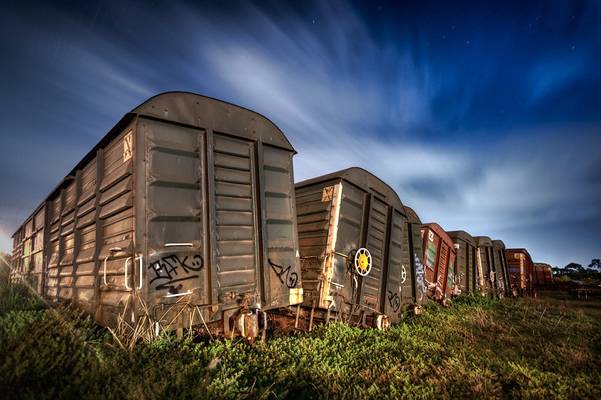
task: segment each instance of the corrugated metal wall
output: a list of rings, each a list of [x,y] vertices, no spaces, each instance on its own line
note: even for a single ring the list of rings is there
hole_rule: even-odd
[[[322,264],[325,260],[326,254],[326,248],[330,234],[329,225],[334,222],[332,210],[335,197],[334,192],[336,186],[338,192],[341,185],[330,182],[324,182],[319,184],[296,189],[296,201],[299,247],[299,252],[301,256],[301,266],[304,295],[304,304],[311,307],[329,307],[325,300],[320,301],[320,290],[325,283],[322,276]]]

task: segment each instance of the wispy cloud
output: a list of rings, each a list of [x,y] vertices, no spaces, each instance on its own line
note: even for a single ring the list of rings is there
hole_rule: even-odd
[[[0,204],[0,229],[11,232],[62,176],[125,112],[155,93],[167,90],[190,90],[227,100],[263,113],[283,129],[299,153],[295,158],[296,179],[300,180],[354,165],[370,170],[394,187],[403,201],[419,211],[424,220],[435,220],[450,229],[465,229],[475,234],[497,235],[509,243],[528,247],[543,260],[548,249],[543,240],[531,240],[522,233],[548,224],[573,224],[600,217],[599,158],[590,151],[600,146],[599,124],[581,125],[570,121],[545,127],[536,121],[523,122],[527,107],[512,99],[530,99],[530,107],[538,107],[589,72],[597,42],[590,45],[586,54],[570,58],[551,53],[502,65],[490,50],[498,43],[504,58],[514,46],[509,38],[489,45],[485,40],[496,37],[498,31],[485,32],[470,43],[449,25],[449,31],[418,35],[410,29],[380,30],[353,6],[343,2],[314,2],[299,10],[275,2],[265,9],[244,1],[225,10],[181,4],[162,4],[160,10],[149,7],[103,5],[111,21],[82,21],[80,16],[42,5],[43,17],[12,27],[23,39],[21,46],[10,45],[24,67],[5,70],[2,80],[17,93],[10,102],[3,98],[2,130],[20,132],[17,142],[3,135],[0,142],[6,154],[0,164],[11,189]],[[490,120],[506,109],[520,115],[514,122],[509,115],[511,131],[490,129]],[[558,263],[592,253],[591,246],[583,248],[574,240],[573,251],[549,261]],[[9,18],[2,16],[0,32],[8,34]],[[19,163],[22,153],[38,163]],[[541,233],[546,238],[564,233],[557,230]],[[484,65],[478,65],[476,45],[480,50]],[[36,115],[27,117],[29,108],[36,110]],[[560,22],[563,13],[553,12]]]

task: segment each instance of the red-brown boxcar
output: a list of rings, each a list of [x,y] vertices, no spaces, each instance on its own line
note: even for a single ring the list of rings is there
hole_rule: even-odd
[[[545,263],[534,263],[535,275],[536,276],[535,283],[535,287],[539,289],[546,289],[551,288],[553,281],[552,272],[552,268],[549,264]]]
[[[530,296],[534,295],[533,286],[533,264],[531,256],[525,248],[517,248],[515,249],[506,249],[505,252],[506,259],[509,271],[511,289],[514,296]]]
[[[432,223],[422,225],[422,244],[424,251],[425,282],[429,296],[438,301],[445,303],[449,301],[452,296],[454,285],[454,268],[456,256],[456,251],[452,240],[440,225]]]

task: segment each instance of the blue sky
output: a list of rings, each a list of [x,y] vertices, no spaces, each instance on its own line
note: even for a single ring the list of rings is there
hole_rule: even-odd
[[[601,253],[601,2],[548,1],[488,4],[417,2],[411,4],[380,2],[232,2],[180,3],[161,1],[133,2],[108,2],[8,3],[0,16],[0,45],[4,56],[0,68],[0,181],[4,190],[0,198],[0,249],[10,249],[9,235],[73,166],[126,112],[156,93],[172,90],[192,91],[239,104],[266,115],[282,128],[299,153],[295,158],[295,178],[299,180],[355,165],[367,168],[394,187],[404,203],[416,209],[424,221],[436,221],[449,230],[458,229],[502,239],[510,247],[527,247],[536,260],[562,266],[571,261],[587,264]]]

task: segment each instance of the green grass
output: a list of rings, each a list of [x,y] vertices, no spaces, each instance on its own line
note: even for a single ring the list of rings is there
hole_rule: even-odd
[[[48,309],[21,286],[0,288],[0,395],[9,398],[122,398],[141,399],[164,398],[399,398],[601,398],[601,302],[577,301],[556,295],[543,298],[499,301],[468,296],[457,300],[449,309],[429,303],[423,315],[413,317],[387,331],[363,330],[333,323],[309,333],[286,336],[275,335],[266,342],[251,346],[240,340],[219,340],[208,344],[166,336],[151,344],[140,344],[131,352],[122,350],[106,330],[96,327],[92,321],[71,308]]]

